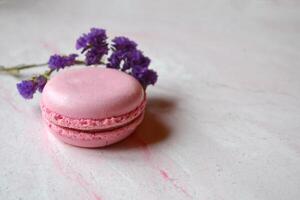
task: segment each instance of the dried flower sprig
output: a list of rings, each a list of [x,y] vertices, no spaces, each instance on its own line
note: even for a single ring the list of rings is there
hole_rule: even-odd
[[[112,68],[120,70],[131,75],[137,79],[145,89],[150,85],[154,85],[157,81],[157,73],[149,67],[151,61],[148,57],[144,56],[143,52],[137,48],[137,43],[123,36],[113,38],[110,46],[107,40],[108,38],[104,29],[96,28],[91,28],[89,33],[82,34],[76,41],[76,50],[82,50],[79,52],[85,56],[85,61],[77,60],[78,54],[60,55],[57,54],[50,56],[48,63],[27,65],[20,65],[8,68],[0,66],[0,72],[5,72],[14,75],[18,75],[22,69],[23,70],[36,67],[40,67],[48,65],[48,69],[42,74],[34,76],[28,80],[24,80],[17,84],[17,88],[21,96],[27,99],[32,99],[36,91],[42,92],[45,85],[53,72],[75,65],[103,65],[108,68]]]

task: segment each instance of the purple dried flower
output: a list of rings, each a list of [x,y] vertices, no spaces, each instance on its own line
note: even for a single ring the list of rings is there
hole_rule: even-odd
[[[77,39],[76,44],[76,49],[78,50],[82,48],[86,48],[88,41],[87,40],[87,36],[88,35],[84,34],[82,36]]]
[[[88,65],[99,64],[101,63],[101,59],[102,57],[106,52],[101,49],[95,48],[91,48],[86,54],[85,63]]]
[[[106,32],[104,29],[92,28],[91,27],[90,32],[87,36],[87,42],[93,47],[101,48],[106,47],[106,49],[108,44],[106,42],[107,37]],[[108,49],[107,50],[108,52]]]
[[[133,40],[132,42],[129,38],[121,36],[120,37],[116,37],[112,40],[113,44],[114,45],[112,45],[114,49],[112,50],[117,51],[124,51],[129,52],[127,51],[135,50],[137,46],[137,45]]]
[[[118,51],[115,52],[114,51],[108,59],[107,67],[110,68],[119,69],[120,67],[121,62],[123,58],[123,53]]]
[[[54,55],[52,55],[49,60],[48,63],[50,69],[54,69],[58,71],[60,69],[62,69],[67,66],[71,66],[71,65],[75,64],[75,60],[78,55],[76,54],[71,54],[68,56],[63,56],[56,54]]]
[[[144,68],[148,68],[149,65],[151,61],[148,57],[144,56],[142,52],[139,50],[133,50],[135,51],[128,52],[127,59],[128,57],[127,62],[129,66],[128,67],[123,66],[123,68],[134,68],[136,66],[140,66]],[[125,62],[124,66],[126,64]]]
[[[85,49],[89,47],[92,48],[106,48],[108,52],[108,48],[107,47],[108,45],[106,41],[107,39],[106,31],[104,29],[92,28],[91,28],[89,33],[88,34],[84,34],[80,37],[77,40],[76,44],[76,48],[77,50],[83,48],[81,49]]]
[[[116,51],[112,53],[108,60],[109,61],[107,65],[108,68],[122,69],[122,71],[126,71],[135,67],[136,66],[142,67],[147,69],[150,63],[150,59],[147,57],[143,55],[143,53],[139,50],[133,50],[131,51],[124,52],[122,51]]]
[[[154,85],[156,82],[158,77],[157,73],[153,70],[139,66],[135,66],[137,67],[133,68],[131,74],[140,82],[143,87],[144,88],[146,89],[149,84]]]
[[[47,82],[47,78],[45,76],[41,75],[37,77],[35,81],[37,85],[37,88],[39,92],[42,92]]]
[[[92,28],[91,28],[89,33],[88,34],[84,34],[77,40],[76,45],[76,49],[83,49],[82,53],[86,51],[87,51],[85,61],[87,65],[98,64],[100,64],[103,56],[108,53],[108,43],[106,42],[107,38],[106,32],[104,29]]]
[[[32,99],[35,92],[36,92],[37,88],[37,84],[32,80],[25,80],[21,81],[21,82],[17,84],[17,88],[21,96],[22,96],[26,99]]]

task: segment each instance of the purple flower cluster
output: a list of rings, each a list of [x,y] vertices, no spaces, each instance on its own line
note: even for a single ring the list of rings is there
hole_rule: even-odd
[[[89,33],[88,34],[84,34],[79,38],[77,40],[76,44],[76,48],[77,50],[82,49],[82,53],[86,52],[85,57],[86,55],[85,62],[87,65],[100,64],[103,56],[108,53],[108,47],[106,31],[104,29],[92,28],[91,28]]]
[[[131,75],[137,79],[145,90],[150,85],[154,85],[157,81],[158,76],[156,72],[149,68],[151,60],[143,54],[144,53],[137,48],[137,43],[125,37],[115,37],[112,41],[111,48],[108,47],[106,31],[103,29],[91,28],[89,33],[83,35],[76,40],[76,48],[77,50],[81,49],[81,53],[85,55],[85,64],[88,65],[105,64],[107,68],[112,68],[120,70]],[[77,63],[84,63],[81,61],[76,61],[78,54],[62,55],[55,54],[49,58],[48,65],[51,70],[41,75],[36,76],[29,80],[24,80],[17,84],[17,88],[20,94],[26,99],[31,99],[36,91],[42,92],[44,87],[46,84],[51,73],[56,70],[57,71],[66,67],[71,66]],[[102,62],[103,56],[108,54],[110,49],[110,54],[107,60],[107,63]]]
[[[55,54],[56,55],[52,55],[49,60],[48,63],[50,69],[57,70],[62,69],[68,66],[74,65],[75,64],[75,60],[78,55],[76,54],[71,54],[67,56],[63,56]]]
[[[154,70],[146,68],[140,67],[135,67],[134,69],[133,67],[131,74],[140,82],[142,86],[146,89],[148,85],[154,85],[156,83],[158,76],[156,72]]]
[[[36,91],[39,91],[40,93],[44,90],[43,89],[47,82],[47,78],[45,76],[41,75],[37,77],[35,77],[31,80],[24,80],[17,84],[17,88],[21,96],[22,96],[26,99],[31,99]]]
[[[120,37],[116,37],[111,41],[113,42],[112,46],[114,51],[120,51],[125,52],[129,51],[134,50],[136,49],[137,45],[134,41],[132,41],[129,39],[125,37],[121,36]]]
[[[25,99],[29,99],[33,98],[33,94],[36,92],[37,88],[35,82],[31,80],[23,80],[23,81],[17,84],[17,88],[21,96],[22,95]]]
[[[151,62],[149,58],[143,55],[143,52],[137,49],[137,44],[129,39],[125,37],[117,37],[112,40],[113,43],[111,48],[112,52],[108,60],[107,67],[110,68],[119,69],[130,74],[136,78],[140,82],[142,86],[146,89],[148,85],[152,84],[153,85],[157,82],[157,73],[149,68],[148,67]]]
[[[41,75],[39,76],[35,79],[35,80],[37,87],[38,90],[41,94],[48,80],[45,76]]]

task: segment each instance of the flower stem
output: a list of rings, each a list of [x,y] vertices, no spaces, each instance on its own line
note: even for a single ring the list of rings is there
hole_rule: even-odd
[[[39,64],[28,64],[30,65],[23,64],[11,67],[8,67],[0,66],[0,72],[4,72],[9,74],[12,75],[19,75],[20,71],[26,69],[38,67],[41,67],[47,65],[47,63],[43,63]]]
[[[22,64],[10,67],[5,67],[0,65],[0,73],[2,72],[15,76],[19,75],[21,70],[28,69],[32,68],[41,67],[48,65],[48,63],[41,63],[39,64]],[[76,60],[74,64],[83,65],[85,64],[85,62],[80,60]],[[54,70],[49,70],[45,72],[45,74],[48,78]]]
[[[86,63],[84,61],[80,60],[75,60],[75,64],[80,65],[84,65]]]
[[[51,69],[47,71],[43,74],[47,79],[49,79],[51,74],[52,74],[52,72],[56,70],[53,69]]]

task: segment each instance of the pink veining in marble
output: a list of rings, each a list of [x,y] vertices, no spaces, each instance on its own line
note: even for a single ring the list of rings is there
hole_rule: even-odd
[[[72,168],[68,165],[64,164],[64,163],[59,157],[52,144],[50,144],[47,134],[44,134],[43,141],[44,145],[43,145],[46,149],[48,153],[51,157],[53,161],[54,165],[63,176],[69,180],[73,181],[74,182],[80,186],[83,190],[87,192],[87,194],[95,200],[103,200],[92,188],[91,184],[87,182],[87,180],[78,172],[77,172]]]
[[[165,180],[170,180],[170,178],[167,172],[166,171],[161,169],[160,172],[162,176]]]
[[[172,184],[174,188],[183,193],[186,197],[191,198],[192,198],[192,195],[182,186],[177,183],[174,178],[172,178],[166,170],[160,168],[159,163],[156,162],[152,159],[153,155],[152,155],[148,146],[147,142],[142,139],[141,137],[137,136],[135,136],[136,141],[140,144],[142,148],[145,155],[145,158],[154,169],[158,171],[160,175],[163,179],[164,180]]]
[[[186,196],[191,198],[192,196],[188,193],[184,187],[180,186],[176,183],[174,179],[173,179],[169,176],[168,172],[162,169],[159,169],[159,171],[161,175],[164,179],[165,180],[171,182],[171,183],[175,188],[179,190],[186,195]]]

